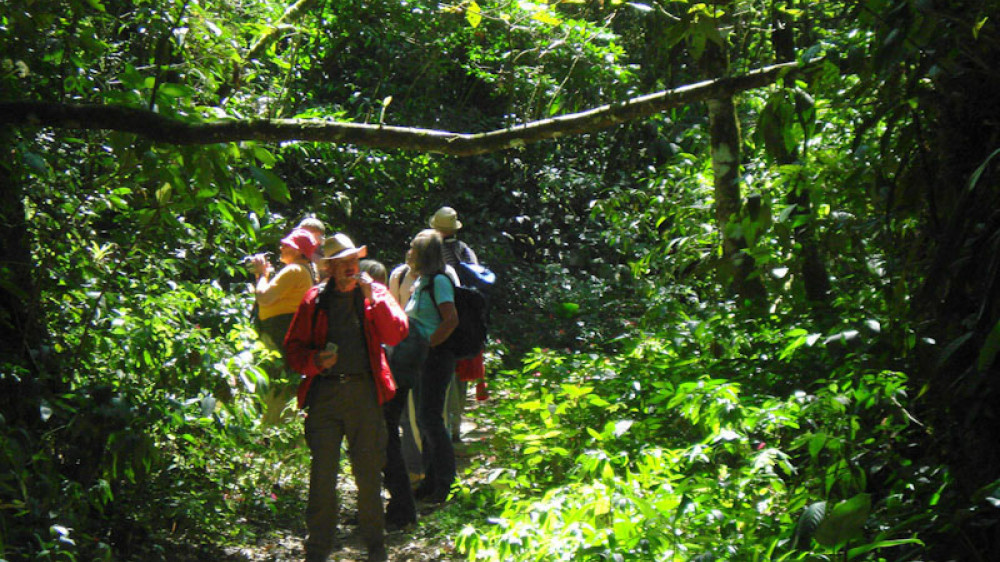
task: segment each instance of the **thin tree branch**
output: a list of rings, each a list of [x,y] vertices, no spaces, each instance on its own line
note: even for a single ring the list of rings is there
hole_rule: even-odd
[[[289,24],[311,10],[316,0],[298,0],[296,3],[289,7],[281,17],[277,20],[273,26],[260,35],[244,56],[242,60],[247,61],[257,58],[272,43],[279,38],[280,34],[295,28]]]
[[[239,61],[233,62],[232,75],[229,81],[221,85],[218,91],[219,98],[223,99],[239,88],[242,82],[242,75],[244,67],[247,63],[259,57],[269,46],[280,38],[282,34],[290,32],[297,28],[289,24],[312,10],[316,0],[298,0],[284,12],[282,16],[269,28],[260,35],[249,48]]]

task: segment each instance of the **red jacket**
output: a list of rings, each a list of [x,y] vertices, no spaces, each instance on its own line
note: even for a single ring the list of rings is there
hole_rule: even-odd
[[[371,368],[376,385],[380,405],[394,397],[396,385],[389,369],[382,344],[393,346],[403,340],[408,333],[408,318],[385,287],[377,283],[372,283],[372,298],[364,300],[364,329]],[[296,312],[284,340],[286,359],[292,368],[303,375],[298,390],[298,407],[303,409],[309,388],[319,371],[314,361],[315,355],[325,347],[328,325],[326,306],[316,306],[326,285],[320,284],[307,291]]]

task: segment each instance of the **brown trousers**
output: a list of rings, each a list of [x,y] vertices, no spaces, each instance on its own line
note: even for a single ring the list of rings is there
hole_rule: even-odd
[[[308,535],[305,545],[307,554],[327,554],[334,547],[339,515],[339,499],[337,489],[341,455],[341,443],[346,436],[351,466],[358,492],[359,533],[367,546],[380,545],[384,542],[384,514],[381,494],[382,484],[382,472],[386,459],[387,435],[381,407],[378,403],[374,381],[370,375],[355,375],[345,382],[323,377],[317,378],[310,387],[305,425],[305,437],[311,452],[310,485],[306,516]]]

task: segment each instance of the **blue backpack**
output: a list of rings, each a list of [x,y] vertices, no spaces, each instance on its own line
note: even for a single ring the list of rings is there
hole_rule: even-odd
[[[481,292],[487,299],[496,279],[495,274],[486,267],[479,264],[461,262],[455,268],[463,287],[475,289]]]

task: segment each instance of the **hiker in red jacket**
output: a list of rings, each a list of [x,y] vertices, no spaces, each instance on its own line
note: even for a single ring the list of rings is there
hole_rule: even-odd
[[[305,545],[307,561],[323,561],[335,549],[339,507],[336,488],[340,462],[341,441],[346,436],[357,489],[360,532],[368,550],[368,561],[382,561],[387,559],[384,542],[385,522],[381,494],[381,473],[386,460],[387,435],[381,405],[394,395],[396,387],[388,366],[382,345],[397,345],[408,333],[408,319],[384,285],[374,282],[369,275],[360,271],[359,260],[367,254],[366,246],[356,247],[347,235],[338,233],[324,241],[322,262],[328,281],[311,289],[302,300],[285,338],[286,357],[292,368],[304,375],[298,390],[298,406],[306,409],[305,434],[311,453],[310,486],[306,517],[308,535]]]

